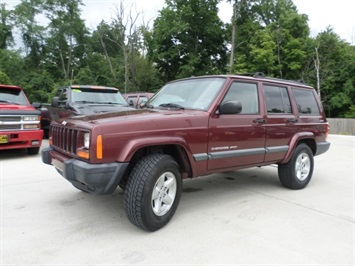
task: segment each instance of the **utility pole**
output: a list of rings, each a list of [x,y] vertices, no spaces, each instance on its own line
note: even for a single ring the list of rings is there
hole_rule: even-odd
[[[318,47],[315,48],[316,56],[314,60],[315,67],[316,71],[317,85],[317,91],[319,98],[321,98],[320,85],[320,73],[319,75],[320,69],[320,63],[318,51]]]
[[[235,38],[236,27],[237,19],[237,0],[235,0],[233,4],[233,8],[232,25],[232,35],[231,46],[230,63],[230,69],[229,71],[231,75],[233,73],[234,63]]]
[[[132,84],[132,90],[135,91],[135,74],[134,57],[134,44],[135,38],[133,37],[131,37],[131,55],[132,59],[131,68],[132,82],[131,80]]]

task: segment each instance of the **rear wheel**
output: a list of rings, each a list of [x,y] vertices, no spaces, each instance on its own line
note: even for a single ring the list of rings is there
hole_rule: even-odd
[[[313,173],[314,163],[313,154],[311,150],[307,144],[302,143],[296,147],[292,156],[289,162],[285,164],[280,164],[278,167],[278,173],[280,181],[282,185],[288,188],[295,189],[302,189],[307,186],[311,179]]]
[[[124,196],[125,211],[130,221],[135,225],[146,231],[155,231],[166,225],[172,218],[178,206],[180,200],[182,188],[182,183],[180,169],[176,161],[171,156],[163,154],[151,154],[140,160],[133,169],[128,180]]]

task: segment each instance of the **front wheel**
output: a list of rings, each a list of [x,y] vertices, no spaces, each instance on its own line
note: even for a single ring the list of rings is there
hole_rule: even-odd
[[[278,167],[278,173],[280,181],[282,185],[288,188],[295,189],[302,189],[307,186],[311,179],[313,173],[314,163],[313,154],[311,150],[308,145],[302,143],[296,147],[290,161],[285,164],[280,164]]]
[[[125,211],[129,219],[133,224],[146,231],[155,231],[166,225],[172,218],[178,206],[180,200],[182,189],[182,182],[180,169],[176,161],[170,155],[162,154],[151,154],[140,160],[133,169],[128,180],[125,191],[124,198]]]

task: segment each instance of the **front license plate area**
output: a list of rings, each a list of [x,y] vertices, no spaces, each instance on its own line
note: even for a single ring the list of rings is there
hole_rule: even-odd
[[[9,140],[8,135],[0,135],[0,144],[4,144],[9,142]]]

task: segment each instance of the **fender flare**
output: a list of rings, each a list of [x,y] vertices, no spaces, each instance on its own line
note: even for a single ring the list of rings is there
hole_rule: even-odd
[[[313,133],[309,132],[298,132],[300,133],[296,133],[292,138],[289,143],[289,148],[284,159],[282,160],[281,164],[287,163],[291,158],[294,151],[294,150],[300,141],[304,139],[311,139],[314,141],[315,141],[315,137]]]
[[[121,148],[122,152],[118,156],[116,159],[117,162],[129,162],[137,151],[142,148],[148,147],[159,146],[174,145],[182,147],[186,154],[191,168],[192,172],[196,172],[196,168],[192,154],[192,153],[187,143],[184,138],[178,137],[162,137],[158,136],[156,137],[150,137],[135,139],[133,139],[127,142],[124,147]]]

